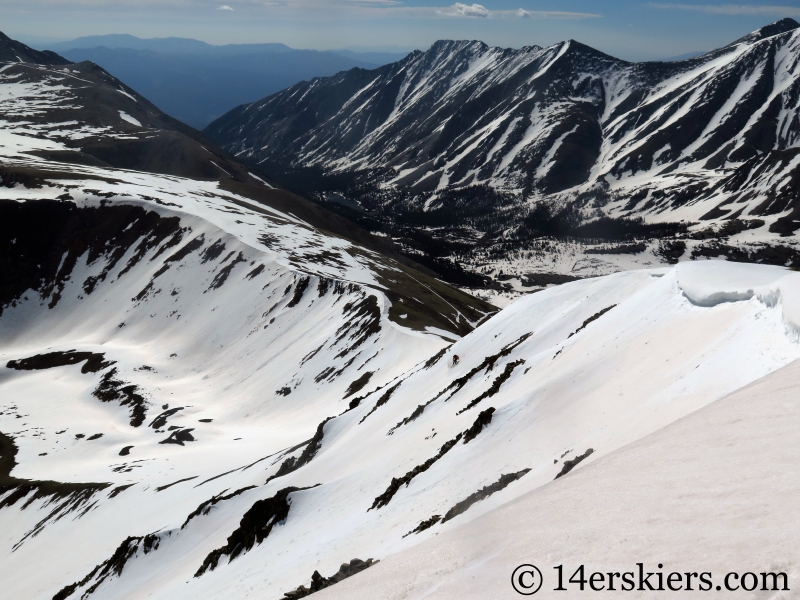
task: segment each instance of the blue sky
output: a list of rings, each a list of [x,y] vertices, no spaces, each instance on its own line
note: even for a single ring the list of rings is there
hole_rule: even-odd
[[[572,38],[624,59],[641,60],[664,58],[721,46],[761,26],[784,17],[800,18],[800,3],[796,0],[752,0],[746,4],[707,1],[697,2],[637,2],[626,0],[486,0],[459,3],[433,0],[1,0],[0,21],[6,34],[65,40],[81,36],[110,33],[128,33],[142,37],[187,36],[216,44],[235,43],[281,42],[296,48],[332,49],[352,46],[425,48],[438,39],[479,39],[496,46],[517,47],[536,44],[544,46]]]

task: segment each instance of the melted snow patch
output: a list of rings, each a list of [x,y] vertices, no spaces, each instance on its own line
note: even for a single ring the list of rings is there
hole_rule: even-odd
[[[120,110],[119,113],[121,118],[125,121],[139,127],[142,127],[142,124],[136,119],[125,112]]]
[[[121,88],[117,90],[120,92],[118,93],[120,93],[135,101],[136,102],[138,102],[135,97],[130,94],[126,92]]]

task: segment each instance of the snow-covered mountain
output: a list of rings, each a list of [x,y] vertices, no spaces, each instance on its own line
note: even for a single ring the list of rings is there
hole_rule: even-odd
[[[786,18],[718,50],[690,60],[656,63],[626,63],[572,40],[545,48],[499,49],[477,42],[444,41],[376,71],[353,70],[333,77],[303,82],[254,104],[242,106],[210,125],[206,132],[241,159],[261,165],[289,185],[313,192],[373,229],[388,232],[413,252],[446,246],[446,257],[462,263],[468,270],[510,276],[520,285],[535,285],[525,277],[545,273],[581,276],[697,256],[725,256],[740,260],[800,264],[794,242],[800,154],[800,24]]]
[[[501,312],[377,251],[379,244],[353,226],[261,180],[188,129],[181,140],[193,153],[160,169],[138,170],[95,157],[89,149],[173,135],[134,93],[91,65],[39,65],[16,61],[0,65],[0,172],[0,574],[4,599],[302,598],[426,541],[459,530],[489,511],[532,492],[547,492],[566,475],[633,443],[800,358],[800,273],[775,266],[699,261],[578,281],[526,296]],[[214,176],[186,176],[212,162],[219,169]]]
[[[9,598],[129,598],[132,593],[158,598],[239,598],[248,591],[273,599],[309,583],[317,570],[326,578],[336,575],[342,563],[385,558],[441,533],[455,530],[479,516],[649,434],[798,358],[796,308],[800,275],[775,267],[698,262],[661,270],[629,272],[565,285],[523,298],[454,344],[395,325],[366,297],[342,284],[326,288],[321,277],[304,280],[235,235],[226,235],[199,218],[181,218],[181,224],[206,237],[206,249],[188,252],[190,240],[150,260],[162,246],[156,245],[123,276],[131,251],[89,296],[84,287],[104,269],[105,258],[90,266],[84,253],[57,304],[30,289],[0,317],[3,403],[0,412],[6,470],[0,505],[4,551],[0,562]],[[215,259],[202,263],[221,240],[227,248]]]
[[[43,562],[28,556],[21,571],[13,572],[24,541],[34,539],[47,524],[64,523],[119,496],[128,484],[108,481],[144,469],[170,477],[177,463],[211,465],[224,454],[241,459],[265,443],[283,445],[273,460],[299,459],[323,419],[348,407],[366,386],[383,386],[468,331],[496,310],[374,250],[383,246],[358,227],[256,177],[190,129],[166,117],[137,94],[92,64],[38,64],[16,60],[0,65],[0,213],[0,353],[3,359],[0,380],[0,495],[4,522],[3,597],[36,597],[52,583],[25,576],[26,569],[42,570]],[[114,533],[110,522],[120,517],[130,525],[139,519],[128,507],[102,524],[98,539]],[[226,403],[203,415],[201,398],[227,398]],[[226,411],[250,426],[225,432]],[[197,461],[190,449],[206,437],[209,453]],[[139,508],[160,521],[157,507],[145,501]],[[73,534],[57,535],[53,548],[63,548]],[[82,569],[89,564],[77,553],[68,558]],[[90,533],[75,522],[74,541]],[[270,404],[283,406],[284,416],[266,409]],[[80,398],[87,402],[85,412],[73,404]],[[136,455],[148,445],[153,456]],[[25,517],[37,519],[32,529]]]

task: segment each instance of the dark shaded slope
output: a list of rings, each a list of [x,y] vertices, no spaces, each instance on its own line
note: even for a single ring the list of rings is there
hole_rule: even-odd
[[[251,49],[243,48],[236,54],[228,54],[221,50],[217,53],[195,49],[180,51],[98,47],[72,49],[63,51],[64,56],[75,62],[92,61],[136,89],[165,112],[196,128],[202,128],[238,105],[255,101],[307,79],[328,76],[356,67],[369,68],[375,67],[355,58],[325,52],[286,49],[279,52],[256,47]]]
[[[179,242],[184,234],[177,217],[165,217],[137,206],[110,203],[104,206],[79,208],[74,203],[63,200],[40,200],[26,202],[0,201],[0,316],[6,306],[13,305],[27,293],[38,294],[50,308],[56,306],[79,258],[85,255],[90,262],[102,257],[107,264],[102,273],[83,282],[84,293],[91,294],[126,254],[134,250],[126,265],[125,272],[134,266],[145,253],[158,245],[168,248]],[[448,286],[435,278],[378,254],[369,255],[380,290],[390,298],[389,318],[406,326],[422,330],[431,326],[462,335],[472,330],[477,322],[496,311],[494,307]],[[285,191],[243,187],[236,191],[251,192],[263,204],[275,203],[277,210],[286,210],[318,225],[340,230],[341,238],[350,233],[368,243],[371,236],[359,228],[313,204]],[[0,169],[0,175],[5,181],[13,177],[31,186],[46,181],[40,177],[70,177],[69,173],[31,173]]]
[[[47,65],[69,65],[70,61],[51,51],[38,51],[31,48],[20,42],[13,40],[0,31],[0,62],[23,62]]]
[[[255,103],[239,106],[214,121],[205,128],[204,132],[217,142],[237,154],[244,145],[244,138],[264,140],[271,139],[266,154],[257,159],[277,161],[278,156],[290,150],[300,137],[337,114],[345,103],[360,89],[378,79],[389,79],[403,62],[385,66],[375,70],[355,69],[326,78],[315,78],[309,81],[304,81]],[[287,155],[284,160],[289,163],[293,157]],[[296,98],[294,103],[288,102],[291,97]]]
[[[68,72],[51,70],[40,65],[23,63],[11,65],[3,74],[22,84],[58,84],[68,89],[56,99],[46,98],[35,115],[5,115],[6,120],[42,124],[66,123],[65,133],[61,141],[76,152],[40,153],[43,157],[58,161],[132,169],[195,178],[211,178],[230,177],[243,181],[256,181],[225,152],[218,148],[202,134],[165,114],[143,97],[93,63],[70,64]],[[70,136],[70,129],[91,129],[91,135]]]
[[[174,237],[182,238],[178,217],[166,218],[137,206],[119,205],[79,208],[72,202],[56,200],[40,200],[26,202],[0,201],[0,317],[5,307],[16,303],[25,293],[38,294],[52,309],[60,301],[62,292],[80,258],[85,256],[89,263],[103,257],[109,266],[100,277],[86,279],[83,285],[85,293],[89,295],[110,270],[119,263],[130,249],[135,249],[125,266],[131,268],[137,264],[147,250]]]

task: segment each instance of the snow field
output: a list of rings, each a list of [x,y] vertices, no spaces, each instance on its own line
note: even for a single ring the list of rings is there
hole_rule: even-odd
[[[106,579],[95,592],[105,598],[129,598],[132,590],[147,597],[238,598],[249,592],[275,598],[307,581],[314,569],[329,575],[353,557],[385,559],[438,535],[456,532],[484,514],[535,490],[547,490],[566,462],[593,450],[575,473],[795,360],[800,354],[785,311],[795,303],[796,274],[786,270],[719,262],[681,264],[674,268],[631,272],[566,284],[522,298],[447,349],[439,360],[426,369],[425,361],[446,345],[441,341],[387,326],[350,369],[377,352],[367,368],[381,370],[357,396],[369,393],[352,411],[343,395],[352,377],[317,386],[312,379],[334,358],[332,349],[300,364],[321,339],[330,339],[343,321],[332,296],[320,298],[310,284],[301,305],[278,311],[280,321],[247,337],[261,314],[247,305],[264,294],[279,294],[294,275],[275,265],[263,274],[271,284],[262,294],[236,269],[222,288],[203,294],[199,282],[211,280],[201,262],[189,262],[175,273],[182,319],[172,324],[162,317],[175,301],[163,291],[130,308],[131,291],[148,280],[157,265],[141,265],[136,285],[112,278],[84,301],[69,295],[43,319],[33,299],[2,315],[20,335],[7,335],[0,359],[21,358],[43,348],[105,351],[128,380],[140,386],[154,405],[147,418],[158,414],[161,402],[187,407],[167,422],[194,428],[195,441],[182,446],[157,444],[168,435],[128,426],[124,408],[100,403],[88,394],[99,377],[80,373],[77,366],[30,372],[3,370],[3,393],[51,440],[56,426],[75,432],[104,432],[104,438],[50,447],[47,441],[19,436],[16,476],[92,481],[136,484],[110,500],[107,491],[94,495],[95,508],[79,518],[72,514],[47,526],[2,560],[2,569],[31,574],[13,578],[18,597],[47,598],[109,557],[126,536],[161,532],[159,549],[130,558],[119,577]],[[206,555],[224,543],[254,501],[269,498],[284,488],[317,486],[290,494],[290,514],[263,543],[197,578],[193,576]],[[468,429],[486,408],[496,408],[491,420],[469,444],[460,440],[431,466],[400,487],[385,507],[369,509],[392,481],[435,456],[443,445]],[[504,474],[531,471],[453,519],[417,534],[404,535]],[[241,467],[309,439],[322,419],[342,414],[325,425],[318,453],[302,468],[264,484],[288,456],[298,457],[304,448]],[[9,547],[46,514],[45,501],[38,501],[23,511],[18,504],[0,511]],[[180,529],[190,512],[205,499],[256,486],[218,504]],[[59,545],[76,536],[91,540],[83,552],[63,555]],[[86,318],[94,306],[126,307],[119,316]],[[0,430],[10,433],[18,419],[0,415]],[[145,459],[128,473],[114,473],[113,466]],[[273,392],[296,379],[303,382],[284,397]],[[743,293],[780,284],[781,294]],[[515,362],[494,395],[486,395],[498,378]],[[416,419],[395,428],[422,404],[428,404]],[[123,445],[135,445],[128,458],[114,454]],[[33,575],[30,565],[49,564],[44,574]],[[399,382],[391,395],[378,407],[378,400]],[[475,370],[496,355],[492,368]],[[156,371],[133,371],[144,362]],[[192,477],[159,492],[154,489]],[[475,408],[463,409],[483,395]],[[127,326],[110,332],[123,319]]]

